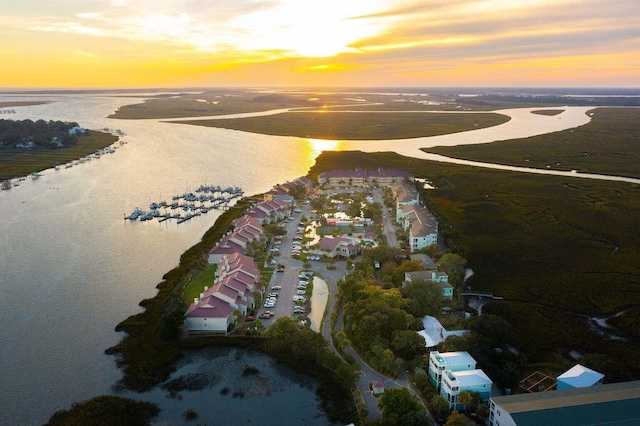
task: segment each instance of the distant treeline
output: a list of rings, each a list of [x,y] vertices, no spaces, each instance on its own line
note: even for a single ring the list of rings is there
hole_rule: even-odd
[[[583,95],[577,96],[551,95],[535,95],[524,93],[522,94],[483,94],[473,98],[466,97],[457,99],[458,102],[477,106],[490,105],[496,102],[525,103],[536,105],[587,106],[609,106],[632,107],[640,106],[640,97],[632,96]]]
[[[77,145],[77,134],[69,134],[69,130],[79,126],[76,122],[49,121],[41,120],[34,121],[29,119],[16,121],[0,119],[0,148],[19,148],[21,144],[26,145],[28,144],[30,148],[45,148],[54,149]]]

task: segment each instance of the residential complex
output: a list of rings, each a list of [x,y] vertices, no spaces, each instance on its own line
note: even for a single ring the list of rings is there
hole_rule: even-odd
[[[390,187],[394,197],[396,205],[396,221],[409,235],[409,244],[412,252],[437,243],[438,235],[438,223],[433,214],[420,204],[418,194],[416,190],[412,185],[403,181],[393,183]]]
[[[260,273],[252,258],[239,253],[235,253],[230,255],[222,257],[218,263],[215,282],[211,288],[205,287],[199,298],[195,298],[194,302],[190,305],[185,314],[185,333],[196,333],[201,332],[226,334],[235,322],[235,311],[245,316],[247,312],[255,307],[254,292],[261,291],[258,284],[261,278]]]
[[[332,170],[318,174],[318,181],[320,186],[343,187],[351,186],[355,187],[372,186],[388,186],[394,182],[403,181],[406,179],[413,180],[413,176],[406,172],[397,170],[387,170],[383,168],[379,168],[375,170],[366,170],[358,167],[354,170]]]

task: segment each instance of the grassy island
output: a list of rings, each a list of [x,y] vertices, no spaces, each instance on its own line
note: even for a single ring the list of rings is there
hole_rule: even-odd
[[[510,118],[504,115],[488,113],[466,114],[442,114],[422,112],[345,112],[340,111],[306,112],[299,111],[261,117],[191,121],[184,121],[179,123],[223,128],[270,135],[336,140],[375,140],[404,139],[439,135],[459,132],[494,126],[507,122]]]
[[[25,176],[30,174],[54,167],[55,163],[65,163],[82,158],[106,147],[117,141],[118,137],[111,134],[89,130],[83,135],[78,137],[77,144],[69,147],[56,149],[18,149],[0,148],[0,180],[21,176]]]

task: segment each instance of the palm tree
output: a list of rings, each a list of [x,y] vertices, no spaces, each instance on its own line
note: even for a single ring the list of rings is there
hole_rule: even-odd
[[[468,413],[468,405],[473,404],[474,400],[474,398],[470,391],[466,390],[462,390],[457,394],[457,399],[458,403],[464,405],[465,413]]]

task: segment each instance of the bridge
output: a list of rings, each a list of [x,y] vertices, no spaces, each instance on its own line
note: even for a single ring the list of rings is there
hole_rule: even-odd
[[[460,294],[463,296],[475,297],[482,298],[489,298],[495,300],[502,300],[505,299],[501,296],[494,296],[494,295],[490,293],[476,292],[470,291],[466,291]]]

